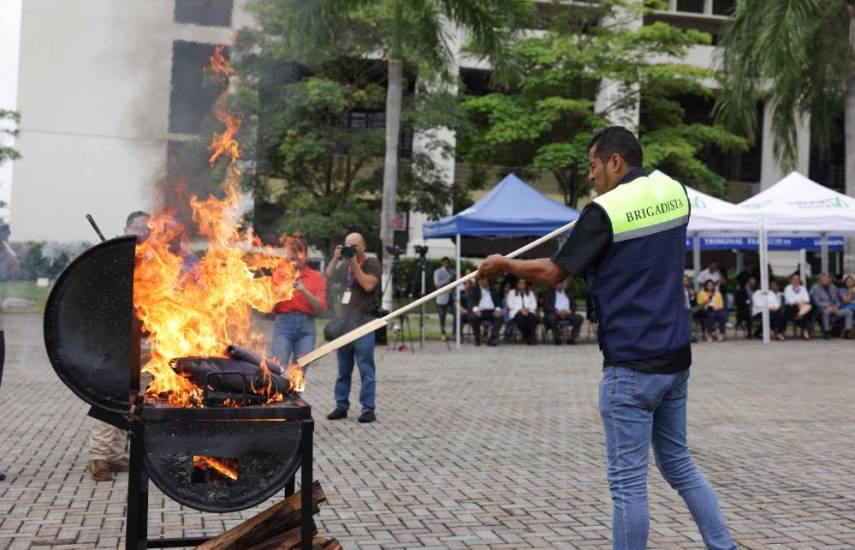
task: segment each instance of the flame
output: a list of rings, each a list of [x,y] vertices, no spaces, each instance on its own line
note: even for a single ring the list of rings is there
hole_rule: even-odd
[[[233,459],[202,456],[193,456],[193,463],[194,467],[203,470],[213,470],[226,477],[234,481],[238,480],[238,472],[237,461]]]
[[[301,392],[305,391],[305,381],[302,368],[297,362],[289,367],[288,372],[288,376],[290,380],[292,392]]]
[[[212,153],[208,161],[213,164],[223,155],[227,155],[231,160],[231,167],[237,176],[241,175],[235,165],[240,156],[239,143],[235,138],[240,128],[241,122],[239,118],[231,114],[228,110],[228,86],[230,77],[234,74],[234,70],[223,55],[223,46],[218,46],[210,59],[211,63],[211,72],[225,85],[225,92],[218,98],[215,109],[215,117],[226,127],[223,132],[214,134],[212,142],[208,148]]]
[[[225,357],[228,344],[236,344],[256,351],[262,348],[262,335],[252,329],[252,310],[270,312],[277,302],[288,300],[293,296],[293,283],[299,276],[296,265],[277,254],[274,248],[262,245],[251,229],[241,230],[238,189],[240,148],[235,136],[241,121],[227,111],[228,79],[234,71],[222,54],[222,47],[211,58],[211,71],[224,81],[225,89],[217,103],[217,118],[225,125],[225,130],[214,135],[211,145],[211,164],[221,157],[229,160],[224,184],[225,198],[190,199],[193,220],[199,235],[207,241],[207,252],[197,262],[187,246],[185,229],[169,211],[154,215],[149,222],[150,236],[136,247],[136,265],[134,277],[134,299],[135,311],[151,341],[151,358],[142,369],[155,377],[146,392],[150,397],[165,398],[175,406],[200,406],[202,390],[188,379],[176,374],[170,365],[171,359],[192,356]],[[267,384],[261,393],[271,400],[279,400],[269,378],[269,372],[265,363],[262,367]]]

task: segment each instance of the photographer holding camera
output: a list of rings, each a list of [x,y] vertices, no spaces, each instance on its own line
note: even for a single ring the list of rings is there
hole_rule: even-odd
[[[337,246],[333,256],[325,271],[327,277],[342,286],[338,316],[325,327],[325,338],[331,340],[374,318],[373,313],[376,307],[375,292],[379,284],[382,271],[380,262],[375,258],[365,257],[366,243],[361,234],[353,233],[346,237],[344,245]],[[360,400],[363,410],[358,420],[362,423],[375,422],[375,362],[374,358],[375,336],[372,332],[337,350],[337,364],[338,370],[335,388],[336,408],[326,417],[331,420],[345,419],[350,405],[349,398],[354,361],[358,367],[361,379]]]

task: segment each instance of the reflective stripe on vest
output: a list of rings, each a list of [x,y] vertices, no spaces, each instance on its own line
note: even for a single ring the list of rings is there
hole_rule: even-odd
[[[640,177],[626,184],[620,185],[611,191],[594,199],[606,213],[611,223],[613,232],[613,243],[650,235],[687,224],[690,212],[688,198],[685,190],[681,184],[666,176]]]

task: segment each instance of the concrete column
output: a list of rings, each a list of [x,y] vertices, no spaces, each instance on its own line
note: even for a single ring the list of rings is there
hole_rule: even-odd
[[[607,117],[612,124],[624,126],[637,135],[640,122],[640,98],[631,105],[619,110],[610,109],[627,91],[623,84],[609,79],[604,79],[601,83],[595,102],[595,112],[599,113],[608,110]],[[626,26],[632,30],[640,29],[643,24],[643,18],[640,11],[630,13],[629,10],[617,8],[615,13],[620,22],[627,21]],[[606,18],[603,25],[614,24],[617,22],[608,20],[612,18]]]
[[[772,129],[773,110],[770,102],[766,102],[764,106],[762,132],[761,169],[761,189],[765,189],[776,183],[790,172],[784,169],[774,154],[774,146],[776,139]],[[808,175],[809,169],[810,137],[810,120],[809,115],[799,117],[797,133],[797,150],[795,170],[806,176]]]

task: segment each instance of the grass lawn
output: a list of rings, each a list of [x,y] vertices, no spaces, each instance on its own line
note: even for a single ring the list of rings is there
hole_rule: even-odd
[[[43,312],[46,300],[50,291],[50,287],[38,287],[35,282],[21,281],[12,281],[8,282],[0,282],[0,304],[8,298],[20,298],[34,301],[37,304],[32,308],[25,309],[11,308],[0,308],[3,313],[26,313]]]

